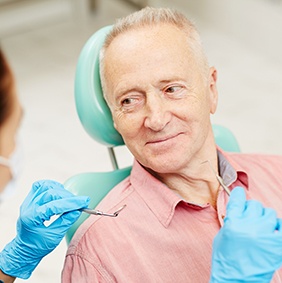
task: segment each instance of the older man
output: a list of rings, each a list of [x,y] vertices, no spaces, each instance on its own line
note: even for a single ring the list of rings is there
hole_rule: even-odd
[[[280,218],[282,214],[281,202],[282,192],[277,173],[282,172],[282,157],[235,154],[228,154],[216,147],[212,130],[210,115],[216,112],[218,95],[216,86],[217,76],[216,68],[209,66],[203,51],[198,33],[192,23],[180,13],[165,9],[146,8],[119,21],[107,37],[101,55],[101,78],[105,98],[111,110],[115,127],[123,137],[125,143],[135,158],[131,175],[112,190],[99,206],[100,209],[118,208],[123,204],[128,205],[118,219],[100,218],[89,218],[76,233],[69,247],[62,276],[63,282],[186,282],[208,282],[210,277],[212,242],[223,224],[228,196],[220,186],[213,173],[210,166],[220,174],[231,191],[237,186],[243,187],[248,197],[259,200],[278,211]],[[264,214],[265,210],[255,203],[251,213]],[[279,230],[276,214],[269,230]],[[282,272],[280,270],[273,278],[273,282],[281,282]],[[272,273],[265,280],[255,282],[270,282]],[[282,255],[279,249],[278,256]]]

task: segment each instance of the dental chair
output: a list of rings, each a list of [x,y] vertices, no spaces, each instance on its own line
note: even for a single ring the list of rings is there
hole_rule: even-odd
[[[69,178],[64,184],[66,189],[77,195],[87,195],[91,199],[89,207],[95,208],[111,189],[130,174],[131,167],[119,168],[115,154],[114,148],[120,146],[124,146],[123,140],[119,133],[114,128],[110,111],[103,97],[99,72],[99,52],[107,34],[112,26],[106,26],[98,31],[87,41],[80,54],[76,70],[75,83],[75,100],[77,112],[80,120],[85,130],[93,139],[107,147],[113,168],[113,171],[105,172],[89,172],[78,174]],[[219,125],[213,125],[213,129],[217,145],[226,151],[239,152],[240,150],[237,140],[230,130],[223,126]],[[77,229],[81,224],[89,215],[83,212],[80,217],[67,232],[66,237],[67,244],[69,243]]]

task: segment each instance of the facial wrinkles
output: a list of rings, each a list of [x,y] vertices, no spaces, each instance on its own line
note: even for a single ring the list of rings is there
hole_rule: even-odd
[[[116,109],[113,116],[115,123],[119,125],[118,131],[120,129],[122,133],[126,133],[125,139],[134,137],[138,135],[146,140],[155,140],[170,137],[175,134],[183,128],[187,128],[187,121],[191,120],[190,115],[196,112],[200,113],[206,111],[201,107],[200,109],[198,105],[202,105],[200,96],[197,94],[189,92],[185,97],[175,101],[170,101],[154,90],[152,93],[147,93],[147,98],[144,106],[136,112],[132,113],[127,113],[120,110],[120,108]],[[135,129],[135,131],[127,132],[127,125],[129,125]],[[146,131],[141,130],[141,127],[145,127]]]
[[[127,32],[118,36],[111,44],[108,49],[106,53],[106,58],[108,53],[114,54],[115,65],[112,63],[107,65],[111,66],[111,72],[115,73],[119,72],[120,68],[126,69],[127,73],[132,73],[136,72],[137,67],[139,70],[141,67],[145,69],[152,63],[152,57],[156,65],[157,63],[162,70],[163,66],[162,54],[163,50],[162,46],[165,44],[167,47],[171,46],[170,49],[174,50],[176,46],[183,45],[184,36],[181,32],[182,38],[180,39],[173,37],[171,32],[167,32],[162,29],[160,33],[158,29],[154,31],[144,28],[133,32]],[[173,51],[173,57],[177,56],[176,61],[181,64],[183,60],[183,53],[179,54]],[[139,58],[140,61],[138,65],[131,65],[130,62],[129,57]],[[172,31],[178,31],[175,27],[167,26],[174,29]],[[115,55],[114,52],[115,50],[118,50]],[[190,55],[186,52],[185,56]],[[158,40],[155,38],[158,37]]]
[[[127,79],[121,79],[117,88],[119,90],[114,93],[115,99],[113,103],[115,106],[113,111],[121,111],[125,114],[129,109],[129,112],[134,111],[132,112],[139,111],[142,107],[146,106],[149,110],[153,110],[159,106],[165,103],[173,103],[174,100],[189,99],[191,104],[192,102],[201,99],[202,94],[203,90],[198,88],[194,81],[191,77],[188,82],[183,80],[174,79],[173,76],[164,71],[160,77],[164,77],[173,78],[165,80],[158,81],[158,77],[146,78],[144,79],[144,83],[140,78],[141,74],[136,79],[126,76]],[[133,99],[134,105],[133,109],[127,106],[123,109],[121,102],[125,99]],[[167,93],[167,88],[171,88],[170,87],[178,89],[173,94]],[[140,80],[140,82],[135,82],[135,80]],[[130,82],[134,82],[131,86]],[[146,76],[141,76],[143,78]]]
[[[118,39],[120,41],[117,47],[120,47],[116,53],[119,56],[126,59],[124,60],[117,61],[116,64],[110,64],[112,72],[118,71],[121,66],[124,66],[128,71],[128,73],[132,73],[136,72],[136,68],[140,68],[140,66],[146,66],[146,58],[150,64],[151,60],[148,56],[143,55],[140,64],[135,65],[131,66],[127,64],[127,59],[130,53],[132,55],[141,54],[146,54],[146,51],[158,50],[159,51],[152,56],[157,64],[162,68],[165,68],[161,59],[159,63],[157,59],[161,55],[160,50],[162,49],[157,47],[158,43],[160,47],[165,44],[167,46],[172,46],[174,50],[180,46],[183,46],[186,50],[185,56],[183,56],[183,52],[173,52],[174,56],[178,54],[179,56],[175,60],[179,62],[180,64],[184,62],[183,58],[189,58],[190,69],[197,70],[197,73],[199,73],[199,67],[193,57],[193,52],[189,51],[189,47],[187,35],[174,26],[168,25],[162,25],[165,26],[165,33],[163,28],[159,31],[160,26],[154,27],[149,30],[143,27],[143,28],[138,29],[133,32],[129,31],[122,34],[117,37],[112,43],[109,48],[115,49],[113,45],[115,46]],[[176,32],[179,36],[173,36]],[[144,37],[146,40],[146,44],[144,44]],[[191,76],[191,74],[187,74],[187,76]],[[115,88],[119,86],[118,85],[113,87]],[[155,40],[157,36],[158,40]],[[135,35],[138,33],[138,36]]]
[[[188,48],[183,48],[186,37],[182,33],[179,35],[178,30],[169,26],[168,31],[160,30],[153,31],[143,30],[139,30],[132,34],[126,33],[124,38],[122,34],[112,42],[106,54],[105,61],[108,77],[110,77],[109,84],[109,89],[112,97],[128,91],[132,89],[137,89],[146,94],[148,87],[156,86],[160,80],[169,78],[174,74],[181,73],[180,77],[184,76],[185,84],[190,97],[190,109],[196,107],[202,101],[205,90],[200,82],[201,78],[197,67],[195,61]],[[127,124],[133,125],[136,124],[138,129],[142,115],[134,113],[134,118],[131,113],[125,113],[121,111],[120,106],[116,101],[112,100],[114,107],[112,109],[115,122],[122,131],[127,131],[127,126],[123,124],[126,115]],[[126,132],[130,138],[133,134]],[[163,48],[164,43],[169,48]],[[123,45],[126,38],[127,45]],[[177,110],[173,113],[177,117]],[[173,56],[173,66],[171,56]],[[143,41],[146,36],[145,44]],[[180,51],[176,52],[177,47]],[[176,32],[177,36],[173,36]]]

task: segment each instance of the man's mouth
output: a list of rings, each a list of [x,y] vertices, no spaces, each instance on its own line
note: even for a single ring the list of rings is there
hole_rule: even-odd
[[[178,133],[176,134],[175,134],[167,136],[154,139],[151,140],[146,143],[147,144],[159,144],[173,139],[180,135],[182,133]]]

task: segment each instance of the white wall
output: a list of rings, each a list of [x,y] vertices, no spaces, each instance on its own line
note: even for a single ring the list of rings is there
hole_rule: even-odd
[[[75,4],[80,0],[22,0],[18,1],[7,1],[3,5],[0,1],[0,38],[1,38],[24,32],[44,26],[49,25],[55,24],[63,21],[70,20],[74,13],[79,6]],[[82,0],[79,3],[83,3],[86,1]]]

